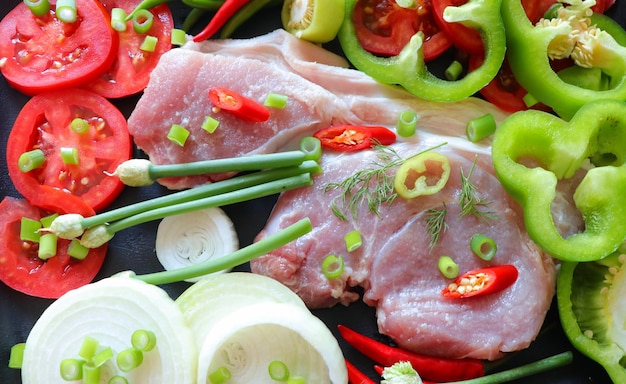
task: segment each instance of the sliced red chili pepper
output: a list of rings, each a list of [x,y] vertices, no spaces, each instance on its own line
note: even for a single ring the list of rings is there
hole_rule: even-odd
[[[216,87],[209,90],[208,96],[213,105],[221,110],[225,110],[231,113],[240,119],[252,122],[263,122],[268,120],[270,116],[270,112],[268,108],[259,103],[236,92],[226,88]]]
[[[361,353],[379,364],[386,366],[391,366],[400,361],[408,361],[423,379],[439,382],[443,382],[458,381],[484,376],[484,365],[482,361],[477,359],[449,359],[436,357],[414,353],[400,348],[390,346],[361,334],[343,325],[338,325],[338,329],[341,335],[347,342]]]
[[[375,384],[374,380],[371,379],[357,368],[357,367],[352,364],[347,360],[345,360],[348,376],[348,380],[350,384]]]
[[[242,7],[250,1],[248,0],[226,0],[220,7],[205,28],[195,36],[193,38],[193,42],[200,42],[210,38]]]
[[[517,267],[507,264],[505,265],[493,266],[470,271],[456,278],[454,282],[442,290],[442,295],[446,298],[450,298],[454,299],[485,295],[502,291],[512,285],[517,280],[518,274]]]
[[[313,136],[319,139],[322,146],[331,149],[343,151],[354,151],[369,148],[376,144],[389,145],[396,141],[396,134],[388,128],[381,126],[366,126],[344,125],[332,126],[318,130]]]

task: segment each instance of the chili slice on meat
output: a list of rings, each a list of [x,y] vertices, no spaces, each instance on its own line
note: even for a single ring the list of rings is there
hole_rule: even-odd
[[[396,136],[394,132],[387,128],[382,126],[367,126],[345,125],[327,127],[319,130],[312,135],[319,139],[323,147],[330,149],[342,151],[354,151],[369,148],[377,144],[386,145],[390,145],[396,141]]]
[[[263,122],[268,120],[271,114],[268,108],[257,102],[233,90],[220,87],[216,87],[209,90],[208,95],[211,102],[217,109],[226,111],[243,120],[251,122]]]
[[[518,274],[517,267],[507,264],[505,265],[493,266],[467,272],[460,276],[452,283],[442,290],[443,297],[453,299],[465,298],[484,295],[499,292],[511,286],[517,280]]]

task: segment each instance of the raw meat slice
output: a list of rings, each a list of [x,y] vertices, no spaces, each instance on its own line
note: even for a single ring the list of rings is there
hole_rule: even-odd
[[[499,122],[506,114],[485,101],[473,98],[457,103],[443,104],[418,99],[399,88],[380,84],[361,72],[346,68],[346,60],[318,46],[301,40],[282,30],[253,39],[209,41],[197,44],[191,43],[165,54],[153,72],[149,83],[129,119],[129,129],[137,146],[145,152],[153,163],[164,164],[230,157],[292,149],[301,138],[329,125],[340,124],[369,124],[394,126],[401,111],[411,108],[418,112],[425,126],[435,125],[444,132],[448,129],[446,121],[462,112],[467,119],[491,112]],[[262,103],[269,92],[286,95],[290,99],[284,110],[273,110],[269,121],[262,123],[248,123],[223,113],[215,114],[207,97],[208,90],[214,86],[225,86]],[[158,180],[170,189],[182,189],[222,178],[229,175],[212,175]],[[191,134],[183,148],[172,143],[165,137],[173,124],[183,125]],[[199,127],[208,114],[220,120],[220,125],[215,133],[209,134]]]
[[[346,305],[358,299],[355,286],[363,287],[365,303],[377,307],[378,329],[404,347],[418,352],[451,357],[498,358],[502,353],[527,347],[539,331],[554,294],[555,268],[551,258],[544,254],[526,235],[519,207],[504,191],[494,174],[488,153],[475,150],[465,151],[451,139],[450,144],[437,150],[449,157],[452,172],[446,187],[435,195],[419,197],[410,201],[399,198],[390,206],[381,206],[380,217],[367,212],[367,206],[361,206],[356,220],[342,221],[333,216],[329,205],[336,192],[324,192],[325,184],[339,181],[376,160],[376,151],[322,157],[324,173],[318,176],[313,187],[287,192],[280,197],[270,219],[258,239],[304,217],[310,217],[314,226],[313,232],[278,250],[251,262],[252,271],[270,276],[291,288],[312,308],[328,307],[340,303]],[[466,300],[449,301],[443,298],[439,292],[450,282],[437,270],[437,262],[440,255],[452,256],[462,272],[492,264],[513,263],[520,271],[519,280],[510,289],[494,295]],[[460,217],[458,203],[461,187],[461,171],[467,176],[476,158],[476,166],[470,178],[480,195],[492,203],[486,208],[495,212],[499,218],[487,221],[470,216]],[[425,212],[430,209],[442,209],[444,202],[447,209],[446,222],[449,227],[442,235],[439,243],[430,251]],[[469,247],[469,240],[474,233],[483,233],[493,238],[500,248],[493,262],[486,262],[473,255]],[[343,276],[331,281],[321,273],[321,261],[330,253],[344,256],[346,267]],[[439,144],[451,138],[423,135],[420,143],[402,143],[392,146],[404,157]],[[350,254],[345,249],[343,237],[351,229],[358,229],[363,239],[363,246]]]

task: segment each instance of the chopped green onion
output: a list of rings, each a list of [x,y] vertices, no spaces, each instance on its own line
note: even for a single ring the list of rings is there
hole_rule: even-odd
[[[89,129],[89,124],[85,119],[81,118],[74,118],[70,124],[71,130],[77,133],[87,133]]]
[[[182,147],[185,143],[189,135],[189,131],[183,127],[177,124],[173,124],[170,129],[168,133],[167,138],[174,143]]]
[[[470,248],[476,255],[482,259],[487,261],[492,260],[495,255],[497,251],[497,245],[493,239],[485,235],[481,234],[475,234],[470,241]]]
[[[36,169],[40,168],[43,164],[45,160],[45,155],[43,151],[39,149],[35,149],[24,153],[18,158],[18,167],[20,171],[25,173],[30,171]]]
[[[99,367],[87,363],[82,365],[82,384],[100,384],[100,376],[101,372]]]
[[[458,266],[451,257],[447,256],[440,256],[438,263],[438,268],[441,273],[447,278],[454,278],[458,276],[459,270]]]
[[[91,360],[95,354],[100,343],[95,339],[91,337],[87,336],[83,341],[80,349],[78,355],[86,360]]]
[[[286,364],[283,361],[275,360],[270,362],[268,366],[268,371],[270,378],[276,381],[286,381],[289,377],[289,370]]]
[[[85,364],[85,360],[79,359],[70,358],[64,359],[60,362],[60,375],[64,380],[69,381],[81,380],[83,376],[83,365]]]
[[[116,376],[112,376],[107,383],[108,384],[128,384],[128,380],[124,377],[119,375],[114,375]]]
[[[126,11],[122,8],[116,7],[111,9],[111,21],[110,23],[112,28],[116,31],[121,32],[125,32],[127,28],[126,19],[127,16]]]
[[[450,81],[454,81],[458,79],[461,75],[463,71],[463,67],[461,63],[459,61],[455,60],[445,69],[444,74],[445,78]]]
[[[158,44],[158,37],[147,35],[144,40],[140,46],[140,50],[141,50],[145,52],[154,52],[156,48],[157,42]]]
[[[146,330],[136,330],[131,337],[131,345],[135,348],[142,351],[149,351],[153,349],[156,345],[156,337],[153,331]]]
[[[42,16],[48,13],[50,9],[50,5],[49,0],[23,0],[23,1],[28,8],[29,8],[33,15],[38,16]]]
[[[111,347],[107,347],[95,354],[91,361],[94,367],[99,367],[101,366],[114,357],[114,353]]]
[[[74,23],[77,19],[77,13],[76,4],[75,0],[58,0],[56,4],[56,15],[57,19],[65,23]]]
[[[289,384],[305,384],[306,382],[305,378],[301,376],[293,376],[289,377],[286,383]]]
[[[352,252],[357,249],[362,245],[362,241],[360,233],[358,230],[354,230],[349,232],[344,236],[345,245],[346,243],[346,248],[348,252]]]
[[[524,95],[522,99],[525,105],[530,108],[531,107],[539,103],[539,100],[535,98],[532,94],[528,93],[525,95]]]
[[[217,129],[219,125],[219,121],[210,116],[206,116],[201,126],[201,128],[208,132],[209,133],[213,133]]]
[[[75,165],[79,164],[79,157],[78,150],[77,148],[69,147],[62,147],[61,149],[60,147],[60,152],[61,158],[64,164],[69,165]]]
[[[491,135],[495,132],[496,128],[496,122],[494,116],[489,113],[480,117],[473,119],[469,121],[466,127],[466,133],[469,141],[474,143],[479,141]]]
[[[414,135],[416,131],[417,123],[419,119],[419,115],[413,110],[408,109],[400,113],[398,121],[396,125],[396,130],[399,136],[404,137],[410,137]]]
[[[48,259],[56,255],[57,251],[57,241],[58,237],[52,233],[47,233],[40,236],[38,253],[38,257],[43,260]]]
[[[59,215],[58,213],[54,213],[40,219],[40,221],[41,225],[45,228],[49,228],[51,224]]]
[[[213,384],[221,384],[226,382],[231,379],[231,374],[230,370],[226,367],[225,366],[221,366],[209,374],[207,378],[210,383]]]
[[[67,254],[75,259],[79,260],[83,260],[85,259],[89,252],[89,248],[82,245],[79,240],[75,239],[72,239],[69,245],[67,250]]]
[[[171,44],[174,45],[180,46],[184,45],[187,41],[187,36],[185,30],[175,28],[171,30]]]
[[[143,361],[143,352],[135,348],[128,348],[119,352],[116,359],[117,365],[120,370],[124,372],[128,372],[138,367]]]
[[[22,367],[24,351],[26,344],[24,343],[19,343],[12,346],[10,352],[9,360],[8,365],[9,368],[19,369]]]
[[[41,221],[31,219],[26,217],[21,217],[20,234],[20,240],[24,241],[39,242],[41,235],[39,231],[42,227]]]
[[[305,159],[318,161],[321,158],[322,152],[321,140],[311,136],[307,136],[302,139],[300,143],[300,149],[305,155]]]
[[[146,9],[141,9],[136,11],[132,18],[132,23],[134,31],[140,34],[144,34],[149,31],[153,24],[154,19],[154,15],[150,11]]]
[[[335,254],[330,254],[323,259],[322,264],[322,274],[329,279],[335,279],[341,276],[345,268],[344,260],[341,256],[333,255]]]
[[[280,94],[273,93],[269,92],[265,100],[263,105],[272,108],[280,109],[284,109],[288,101],[288,96]]]

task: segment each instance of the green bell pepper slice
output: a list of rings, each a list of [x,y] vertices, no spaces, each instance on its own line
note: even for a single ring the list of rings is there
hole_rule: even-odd
[[[626,239],[626,103],[615,100],[601,100],[586,103],[569,122],[546,112],[535,110],[516,112],[505,119],[494,135],[492,146],[492,156],[496,175],[510,195],[519,202],[523,210],[526,229],[532,240],[553,257],[567,261],[589,261],[598,260],[614,252]],[[565,238],[558,232],[552,216],[551,205],[556,196],[556,187],[559,179],[569,178],[590,160],[592,167],[586,173],[573,195],[573,200],[585,223],[585,230]],[[539,166],[526,166],[528,160]]]
[[[533,25],[526,15],[520,0],[503,0],[501,12],[506,31],[507,53],[511,69],[517,80],[534,98],[547,105],[564,119],[569,120],[579,108],[589,101],[603,99],[626,100],[626,47],[620,45],[614,36],[623,33],[613,24],[606,22],[607,30],[601,30],[590,40],[594,48],[589,64],[600,69],[610,77],[610,89],[594,90],[567,83],[558,76],[551,67],[548,51],[551,42],[556,39],[563,39],[573,28],[567,23],[557,23],[547,26]],[[599,25],[600,29],[606,25]]]
[[[624,264],[626,255],[619,251],[599,261],[582,263],[572,262],[563,262],[560,268],[557,281],[557,306],[562,327],[568,339],[577,350],[602,365],[614,383],[626,383],[626,368],[623,364],[626,360],[626,331],[624,327],[626,320],[626,302],[623,297],[626,293],[626,280]]]
[[[364,49],[359,42],[353,20],[354,10],[358,0],[346,0],[346,10],[343,23],[337,36],[343,52],[353,66],[382,83],[400,85],[415,96],[432,101],[448,102],[461,100],[473,95],[485,86],[496,76],[504,59],[506,49],[504,25],[499,11],[501,0],[471,0],[460,6],[448,6],[444,12],[444,20],[451,22],[460,22],[480,32],[485,50],[485,59],[481,66],[460,79],[451,81],[440,78],[429,71],[425,63],[422,46],[424,33],[416,33],[398,55],[390,57],[382,57],[374,55]]]

